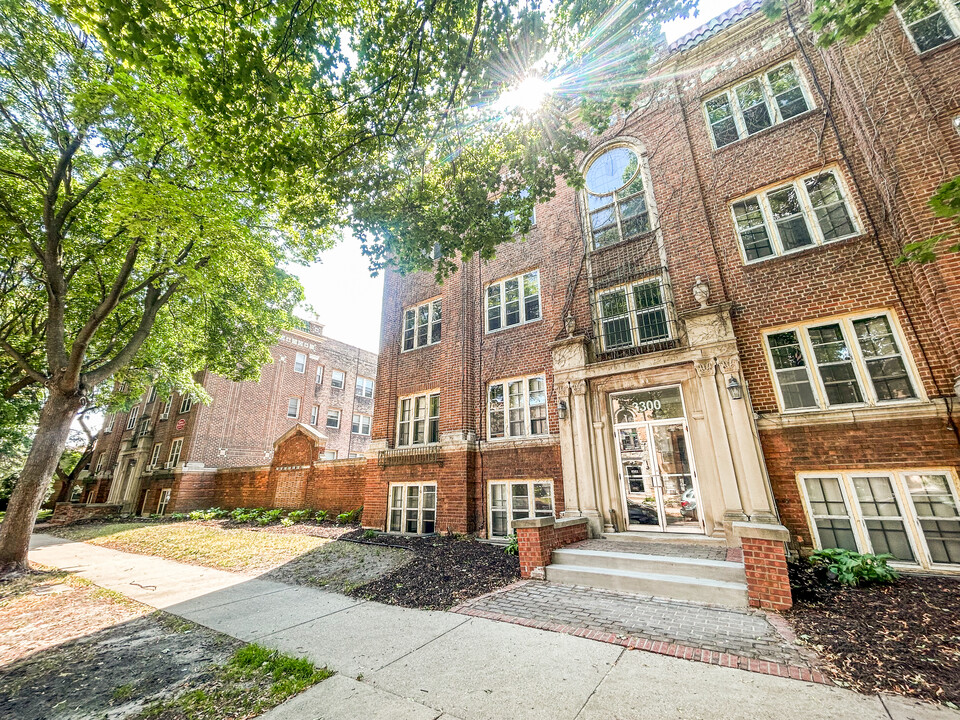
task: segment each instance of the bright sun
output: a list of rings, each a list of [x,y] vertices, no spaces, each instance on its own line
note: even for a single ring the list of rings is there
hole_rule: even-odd
[[[513,110],[518,109],[528,113],[535,113],[542,105],[552,89],[550,83],[539,77],[528,76],[512,87],[501,95],[499,103],[505,110]]]

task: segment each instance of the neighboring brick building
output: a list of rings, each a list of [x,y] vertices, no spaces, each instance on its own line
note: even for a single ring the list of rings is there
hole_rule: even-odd
[[[559,182],[555,199],[536,208],[535,227],[523,241],[500,247],[494,260],[465,262],[442,286],[428,273],[386,276],[376,406],[364,501],[364,526],[404,532],[454,531],[505,537],[513,519],[554,514],[589,518],[592,534],[639,530],[712,536],[733,544],[751,536],[750,549],[775,547],[780,532],[747,527],[785,525],[795,547],[842,546],[867,552],[891,552],[907,566],[960,570],[960,524],[957,475],[960,459],[955,409],[960,379],[960,255],[947,255],[933,265],[895,265],[904,242],[928,237],[948,227],[925,204],[939,183],[960,173],[960,12],[952,0],[937,0],[943,20],[935,37],[924,23],[908,25],[894,12],[860,44],[820,50],[801,21],[806,10],[795,4],[773,22],[748,1],[670,46],[633,111],[618,114],[581,160],[587,188],[579,192]]]
[[[369,444],[374,401],[377,355],[324,336],[322,325],[310,322],[305,331],[285,330],[271,352],[273,362],[263,367],[258,381],[234,382],[205,371],[199,379],[212,400],[208,406],[175,394],[166,401],[150,392],[130,411],[106,417],[89,467],[93,480],[86,501],[122,504],[125,511],[138,513],[180,509],[197,504],[188,496],[209,497],[201,478],[212,478],[212,468],[264,468],[271,465],[275,441],[299,423],[317,429],[324,438],[324,460],[362,458]],[[167,503],[160,499],[160,493],[147,493],[153,487],[171,490]]]

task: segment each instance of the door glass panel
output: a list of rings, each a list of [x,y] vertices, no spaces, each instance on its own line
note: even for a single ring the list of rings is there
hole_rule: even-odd
[[[652,441],[655,461],[661,488],[664,521],[667,526],[682,526],[699,527],[698,504],[692,476],[684,427],[680,422],[673,424],[652,426]]]
[[[916,562],[907,534],[899,505],[890,477],[853,477],[852,479],[874,554],[890,553],[897,561]]]
[[[914,474],[906,476],[907,487],[928,549],[933,563],[960,564],[960,513],[956,499],[951,490],[947,477],[941,474]]]
[[[660,519],[655,488],[655,480],[651,471],[647,427],[643,426],[634,428],[622,428],[617,430],[623,479],[627,502],[628,521],[630,525],[647,525],[660,526]]]
[[[640,391],[619,394],[612,397],[614,418],[615,423],[630,423],[683,417],[683,406],[679,386],[661,389]]]

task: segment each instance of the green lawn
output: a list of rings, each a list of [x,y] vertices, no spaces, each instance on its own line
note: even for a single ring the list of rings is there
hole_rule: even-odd
[[[122,523],[81,525],[56,529],[51,533],[66,539],[86,542],[123,551],[161,557],[176,561],[241,572],[260,572],[277,567],[333,541],[307,535],[273,533],[241,529],[224,529],[218,526],[183,522],[179,523]]]
[[[43,522],[50,518],[53,512],[52,510],[45,509],[39,511],[36,521],[37,523]],[[6,511],[0,511],[0,522],[4,521]]]

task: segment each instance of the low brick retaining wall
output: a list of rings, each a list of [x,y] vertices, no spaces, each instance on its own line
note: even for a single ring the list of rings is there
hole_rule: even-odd
[[[119,515],[122,509],[122,505],[116,504],[92,504],[88,505],[68,502],[58,502],[55,507],[53,514],[47,523],[53,525],[61,525],[73,523],[78,521]]]
[[[767,610],[784,611],[792,608],[792,596],[787,568],[784,543],[789,539],[789,531],[784,526],[756,523],[737,523],[732,524],[733,535],[739,539],[741,544],[748,590],[748,599],[751,606]]]
[[[588,539],[588,518],[568,518],[558,519],[551,517],[515,520],[512,524],[518,540],[521,578],[542,578],[544,573],[543,568],[551,563],[551,555],[553,550],[569,544]]]

